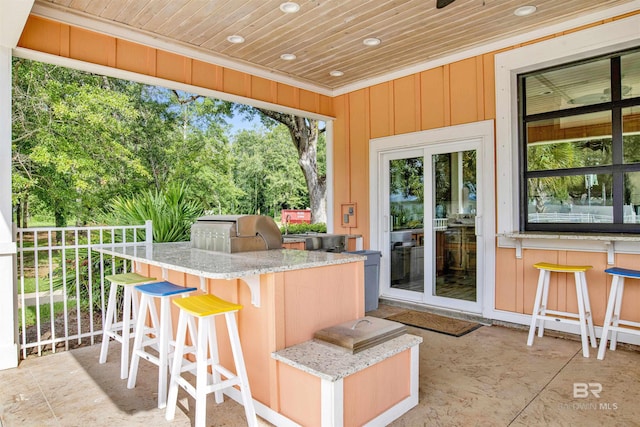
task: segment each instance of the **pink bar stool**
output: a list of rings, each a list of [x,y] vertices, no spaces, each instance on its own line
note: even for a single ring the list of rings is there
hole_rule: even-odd
[[[610,350],[615,351],[617,343],[617,334],[619,331],[631,334],[640,335],[640,323],[620,319],[620,314],[625,282],[625,278],[640,279],[640,271],[616,267],[612,267],[604,271],[613,276],[612,285],[610,291],[599,349],[597,358],[600,360],[604,359],[609,333],[611,331]]]
[[[197,288],[179,286],[166,281],[135,286],[135,289],[141,293],[140,307],[137,317],[136,331],[127,387],[131,389],[135,387],[140,357],[154,364],[159,367],[158,388],[158,409],[166,406],[169,358],[171,352],[170,345],[173,340],[173,327],[170,303],[171,298],[179,295],[185,298],[190,293],[197,290]],[[158,315],[155,302],[156,297],[160,299],[160,318]],[[151,319],[151,327],[146,327],[145,322],[149,314]],[[147,348],[156,350],[155,354],[149,352]]]
[[[108,347],[111,338],[122,343],[121,352],[121,370],[120,379],[126,379],[128,374],[129,350],[130,338],[132,337],[131,328],[133,327],[135,332],[135,322],[138,306],[137,294],[133,290],[134,286],[137,285],[156,281],[156,279],[143,276],[136,273],[123,273],[104,277],[111,282],[106,316],[103,327],[103,335],[99,363],[104,364],[107,359]],[[124,288],[123,303],[123,314],[122,321],[117,320],[116,306],[117,304],[117,290],[120,285]]]
[[[591,266],[564,265],[545,263],[537,263],[532,266],[539,269],[540,273],[527,344],[530,347],[533,343],[535,330],[538,326],[538,336],[542,338],[544,331],[544,321],[549,320],[564,323],[579,325],[580,329],[583,353],[583,357],[589,357],[589,350],[588,337],[592,347],[596,348],[596,337],[592,318],[585,272],[593,267]],[[550,276],[551,272],[568,273],[574,273],[578,310],[578,314],[547,309],[547,305]]]

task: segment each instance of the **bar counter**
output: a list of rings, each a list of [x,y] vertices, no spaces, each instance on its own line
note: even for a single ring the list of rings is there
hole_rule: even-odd
[[[344,378],[347,383],[356,380],[360,381],[360,395],[389,389],[389,382],[398,382],[398,386],[386,393],[383,401],[371,400],[357,415],[357,422],[347,411],[343,415],[338,411],[328,415],[324,413],[326,398],[322,398],[320,379],[274,359],[276,352],[313,340],[313,335],[318,330],[364,317],[364,255],[282,249],[235,253],[216,252],[192,248],[190,242],[174,243],[103,245],[94,249],[106,256],[118,257],[133,261],[137,272],[148,277],[157,277],[182,286],[198,286],[203,291],[244,306],[238,313],[238,327],[252,394],[257,414],[274,425],[283,426],[310,425],[351,425],[374,419],[384,413],[389,416],[389,407],[406,400],[411,393],[411,376],[417,376],[417,371],[410,369],[416,348],[406,350],[367,369],[360,374]],[[216,319],[221,362],[226,366],[233,366],[225,325],[222,319]],[[224,394],[240,402],[240,392],[233,388]],[[350,393],[345,393],[344,406],[351,407],[354,403]],[[386,372],[387,381],[380,381],[380,372]],[[408,408],[393,412],[392,420]],[[177,308],[173,307],[173,317],[177,320]],[[398,376],[399,371],[406,373]]]

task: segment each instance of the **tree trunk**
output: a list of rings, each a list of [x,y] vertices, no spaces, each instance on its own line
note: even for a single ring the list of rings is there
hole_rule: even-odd
[[[317,147],[319,132],[318,121],[313,119],[261,109],[257,109],[264,115],[276,121],[285,125],[289,130],[295,147],[298,153],[298,163],[304,175],[309,194],[312,223],[327,223],[326,188],[326,176],[319,176],[317,157]]]

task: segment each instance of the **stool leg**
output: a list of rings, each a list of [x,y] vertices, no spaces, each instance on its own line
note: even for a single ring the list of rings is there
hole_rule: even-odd
[[[582,289],[582,280],[579,273],[577,271],[574,275],[575,281],[577,299],[579,318],[579,324],[580,328],[581,338],[583,353],[583,357],[589,357],[589,347],[588,343],[586,321],[584,295]]]
[[[544,270],[540,270],[539,278],[537,287],[535,300],[532,315],[530,329],[529,331],[527,345],[530,346],[533,344],[535,330],[541,303],[544,284]]]
[[[541,304],[540,309],[540,316],[546,316],[548,302],[548,298],[550,281],[551,272],[546,270],[544,272],[543,292]],[[544,333],[545,321],[544,317],[539,320],[538,332],[538,336],[542,337]]]
[[[215,316],[210,319],[211,325],[208,332],[209,352],[211,360],[212,365],[219,365],[220,363],[217,341],[217,334],[215,326]],[[212,369],[212,376],[213,384],[217,384],[222,381],[220,373],[217,369]],[[215,401],[218,404],[222,403],[224,400],[222,389],[214,391]]]
[[[110,337],[108,334],[111,330],[114,320],[116,300],[117,288],[118,285],[112,282],[110,286],[110,289],[107,307],[107,312],[103,326],[103,338],[101,346],[101,350],[99,359],[99,363],[103,364],[106,362]]]
[[[589,339],[592,347],[597,349],[597,343],[595,335],[595,331],[591,309],[587,283],[585,271],[578,274],[581,276],[583,297],[584,302],[585,312],[587,323],[587,328],[589,335]]]
[[[210,328],[214,318],[199,318],[198,323],[196,358],[196,396],[195,427],[205,427],[206,421],[206,406],[208,379],[208,360],[207,353],[208,349],[207,340],[209,333],[208,329]]]
[[[161,302],[160,325],[156,330],[159,335],[159,368],[158,391],[158,408],[162,409],[166,406],[167,394],[168,355],[169,351],[170,329],[170,320],[171,316],[170,307],[170,297],[162,297]]]
[[[613,327],[611,335],[610,350],[615,351],[617,344],[617,334],[618,332],[616,328],[619,326],[620,317],[622,300],[624,290],[625,280],[624,276],[618,276],[619,280],[618,291],[616,297],[616,301],[614,309],[614,314],[612,320]]]
[[[176,346],[173,357],[171,380],[170,381],[165,416],[166,420],[170,421],[174,419],[176,410],[178,389],[179,385],[177,380],[181,373],[182,360],[184,351],[186,335],[187,321],[187,316],[181,309],[179,316],[177,333],[176,334]]]
[[[608,334],[610,330],[614,307],[616,305],[618,290],[618,285],[620,276],[614,276],[612,281],[612,285],[610,291],[603,327],[597,358],[600,360],[603,360],[606,349],[608,338]]]
[[[251,426],[257,426],[257,421],[255,411],[248,380],[243,354],[239,337],[237,324],[235,316],[235,312],[227,312],[225,315],[233,355],[237,373],[240,383],[242,398],[248,425]]]
[[[140,356],[138,350],[143,350],[143,338],[145,335],[145,323],[146,313],[151,302],[151,298],[145,294],[143,294],[140,301],[140,308],[137,317],[136,326],[135,330],[136,330],[128,379],[127,386],[130,390],[135,387]]]
[[[128,375],[129,351],[130,342],[131,320],[132,289],[132,286],[124,286],[124,302],[123,306],[122,329],[121,364],[121,370],[120,379],[126,379]]]

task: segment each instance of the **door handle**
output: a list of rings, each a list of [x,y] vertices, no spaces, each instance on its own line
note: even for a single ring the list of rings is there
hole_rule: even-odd
[[[482,216],[478,215],[476,215],[475,220],[475,235],[478,236],[482,236]]]

